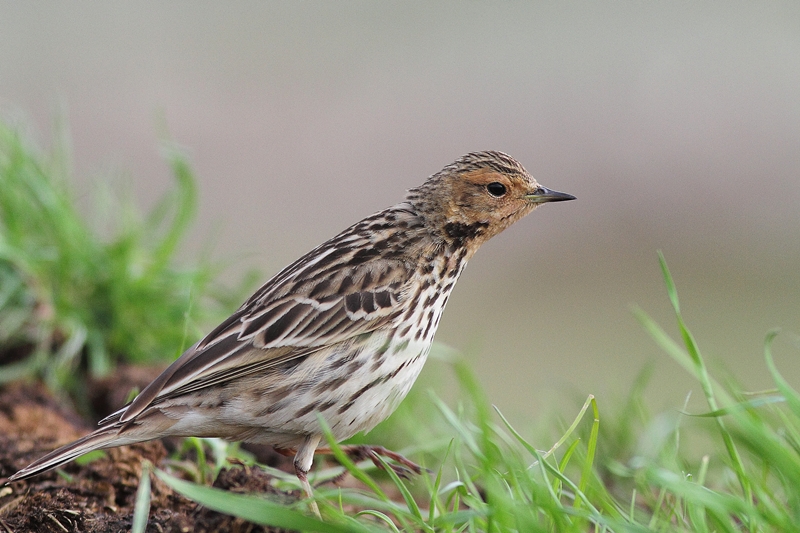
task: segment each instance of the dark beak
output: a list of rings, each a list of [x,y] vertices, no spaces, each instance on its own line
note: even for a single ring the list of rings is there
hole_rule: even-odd
[[[525,195],[525,198],[532,202],[537,204],[541,203],[561,201],[573,200],[577,197],[565,193],[554,191],[541,186],[540,185],[537,189]]]

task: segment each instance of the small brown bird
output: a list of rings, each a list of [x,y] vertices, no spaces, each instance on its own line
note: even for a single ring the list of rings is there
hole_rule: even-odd
[[[390,415],[411,388],[428,355],[444,306],[467,262],[482,244],[545,202],[573,200],[573,196],[541,187],[516,160],[500,152],[487,151],[467,154],[427,179],[421,186],[409,190],[404,201],[361,220],[284,268],[264,285],[229,318],[183,354],[129,404],[100,422],[100,429],[45,456],[11,476],[8,481],[24,479],[56,467],[90,451],[171,436],[216,437],[269,444],[294,453],[295,471],[309,497],[312,491],[306,478],[322,435],[317,417],[321,414],[338,441],[370,429]],[[350,452],[376,460],[375,454],[384,455],[417,471],[416,465],[382,448],[352,447]]]

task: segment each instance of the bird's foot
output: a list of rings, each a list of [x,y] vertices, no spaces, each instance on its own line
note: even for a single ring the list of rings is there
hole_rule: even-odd
[[[359,445],[345,445],[340,449],[355,462],[370,459],[377,468],[384,469],[387,464],[398,476],[407,479],[414,475],[418,475],[427,470],[400,454],[387,449],[381,446]],[[295,462],[296,473],[301,482],[307,497],[311,498],[311,487],[307,479],[307,472],[303,472],[301,468],[297,468],[299,463]],[[349,473],[345,471],[331,479],[327,481],[337,486]],[[284,448],[274,448],[277,452],[283,455],[290,456],[295,454],[295,450]],[[322,454],[331,455],[333,451],[329,448],[317,448],[314,454]],[[382,461],[381,457],[386,458],[392,461],[388,463]]]
[[[366,459],[370,459],[379,469],[384,469],[387,464],[395,473],[404,478],[410,478],[412,474],[420,475],[423,471],[423,468],[402,455],[387,449],[381,446],[357,445],[341,446],[342,451],[355,461],[360,461]],[[381,461],[381,457],[389,459],[393,462],[388,463]],[[325,450],[317,450],[321,453],[325,453]],[[326,451],[330,454],[330,449]]]

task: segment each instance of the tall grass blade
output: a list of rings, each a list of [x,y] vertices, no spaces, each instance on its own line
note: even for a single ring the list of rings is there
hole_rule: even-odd
[[[326,533],[368,532],[372,530],[365,525],[351,523],[345,524],[328,523],[255,495],[237,494],[227,491],[193,483],[179,479],[157,469],[155,473],[164,483],[177,492],[215,511],[235,516],[254,523],[293,530]]]
[[[142,466],[142,473],[136,495],[131,531],[131,533],[144,533],[146,529],[149,517],[151,493],[151,485],[150,476],[152,469],[152,464],[146,461]]]

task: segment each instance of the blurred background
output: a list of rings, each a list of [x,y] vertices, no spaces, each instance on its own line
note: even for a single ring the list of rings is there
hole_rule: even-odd
[[[770,386],[762,355],[765,332],[782,327],[775,349],[777,365],[797,388],[800,383],[800,3],[554,2],[533,3],[423,2],[223,2],[51,3],[0,2],[0,110],[30,123],[45,146],[59,114],[70,124],[78,198],[89,207],[98,181],[114,176],[120,190],[131,188],[143,206],[150,206],[174,184],[157,148],[163,125],[189,153],[200,185],[200,215],[184,255],[189,260],[213,244],[213,257],[229,260],[232,280],[254,266],[267,278],[288,262],[357,220],[402,199],[404,192],[465,152],[495,148],[513,154],[543,185],[578,196],[578,201],[546,206],[485,246],[472,261],[450,301],[436,339],[466,353],[493,402],[516,421],[593,393],[602,404],[624,395],[646,364],[655,372],[646,396],[660,408],[679,408],[695,384],[655,346],[630,312],[633,305],[643,308],[672,333],[676,333],[655,252],[662,249],[678,285],[685,318],[710,359],[753,390]],[[421,386],[435,387],[440,364],[426,368]]]

